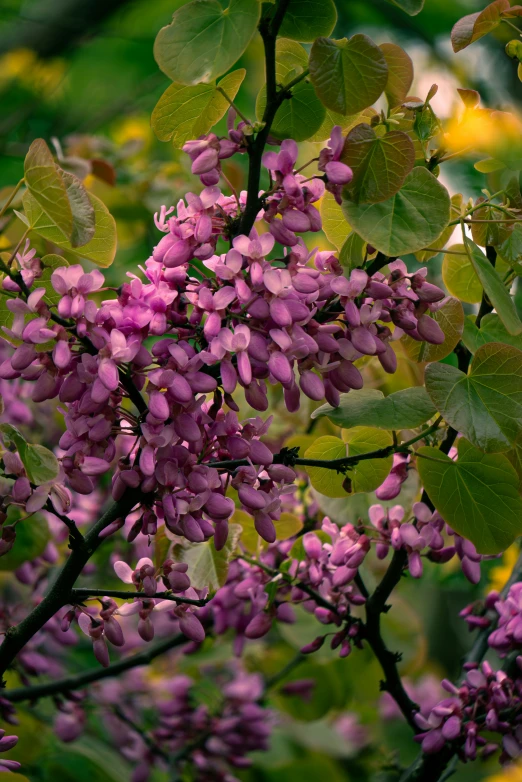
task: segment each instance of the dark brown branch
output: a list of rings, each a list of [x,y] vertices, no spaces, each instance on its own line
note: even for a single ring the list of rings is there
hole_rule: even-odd
[[[105,668],[100,667],[83,673],[54,681],[32,686],[11,689],[3,692],[3,696],[13,703],[25,701],[35,701],[41,698],[76,691],[92,683],[103,679],[117,676],[126,671],[138,666],[150,664],[155,658],[177,647],[191,642],[182,634],[166,639],[138,653],[127,657]]]
[[[57,611],[69,602],[71,591],[78,577],[94,552],[103,540],[99,535],[110,523],[127,515],[142,496],[138,490],[127,490],[123,498],[113,504],[92,527],[86,535],[82,544],[74,548],[55,581],[51,585],[49,591],[40,603],[18,625],[11,627],[6,631],[4,640],[0,647],[0,676],[2,676],[18,654],[32,637],[55,615]]]

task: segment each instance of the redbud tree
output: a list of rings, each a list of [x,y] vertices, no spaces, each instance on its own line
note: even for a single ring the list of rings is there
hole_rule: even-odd
[[[402,585],[449,567],[479,585],[482,562],[498,557],[522,534],[522,325],[512,293],[522,269],[521,127],[515,114],[480,105],[479,93],[462,88],[460,122],[448,129],[430,106],[438,88],[412,95],[413,63],[394,42],[378,45],[362,32],[340,40],[330,37],[338,19],[334,0],[232,0],[225,10],[216,0],[194,0],[182,6],[155,39],[156,64],[172,81],[152,111],[152,130],[186,155],[196,187],[155,214],[155,244],[140,265],[107,288],[103,273],[116,254],[115,220],[62,155],[57,161],[43,138],[34,140],[25,156],[24,175],[2,207],[1,229],[17,227],[17,242],[1,255],[0,563],[2,568],[0,671],[3,677],[1,771],[15,772],[25,760],[13,753],[20,708],[51,724],[62,747],[100,730],[126,762],[130,780],[249,780],[250,752],[267,752],[285,719],[285,698],[293,699],[296,715],[324,684],[301,672],[326,654],[349,672],[359,654],[379,665],[383,719],[396,715],[408,725],[417,758],[388,760],[367,749],[357,768],[361,779],[442,780],[462,763],[495,757],[504,765],[520,756],[522,740],[522,560],[517,561],[504,591],[483,594],[460,612],[474,634],[460,674],[437,685],[429,697],[402,677],[401,651],[389,628]],[[515,27],[522,8],[499,0],[459,21],[450,35],[454,51],[460,51],[502,23]],[[247,114],[235,105],[247,72],[236,64],[255,36],[263,39],[265,83]],[[479,193],[449,193],[444,183],[444,162],[471,153],[485,185]],[[364,751],[366,730],[348,713],[328,728]],[[305,618],[296,656],[270,654],[274,641]],[[416,368],[386,397],[372,382],[373,370],[392,375],[405,363]],[[243,161],[247,174],[244,191],[227,174],[232,157]],[[443,252],[443,289],[432,280],[429,260]],[[338,514],[335,503],[357,494],[367,502]],[[335,250],[317,250],[313,234],[323,230]],[[407,15],[421,11],[419,0],[395,0]],[[507,45],[507,55],[522,62],[518,37]],[[286,429],[270,412],[285,409]]]

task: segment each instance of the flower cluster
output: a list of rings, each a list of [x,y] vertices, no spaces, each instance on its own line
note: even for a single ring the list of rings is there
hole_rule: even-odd
[[[418,713],[414,719],[422,732],[415,739],[421,743],[423,751],[428,754],[440,752],[448,741],[458,743],[461,760],[475,760],[478,754],[483,758],[496,752],[501,744],[500,763],[507,763],[520,756],[522,749],[522,732],[519,724],[522,707],[522,680],[518,677],[513,679],[503,671],[495,671],[487,661],[479,667],[476,663],[469,664],[465,679],[459,687],[446,680],[441,683],[450,696],[433,707],[427,717]],[[492,741],[480,732],[501,734],[498,742]]]
[[[251,407],[261,412],[268,408],[267,383],[282,385],[288,410],[298,410],[301,394],[338,405],[341,393],[362,387],[363,379],[354,362],[363,356],[376,355],[387,372],[396,370],[396,357],[389,341],[406,331],[412,337],[438,343],[444,338],[438,324],[426,313],[440,306],[444,292],[425,280],[425,270],[409,275],[402,261],[392,262],[388,276],[353,269],[348,278],[332,252],[309,252],[296,232],[319,230],[322,221],[313,203],[323,194],[324,182],[316,176],[306,180],[296,170],[297,144],[285,140],[279,153],[267,152],[263,161],[273,175],[273,187],[264,199],[261,214],[271,232],[236,236],[228,253],[215,255],[218,239],[228,236],[244,202],[224,196],[213,181],[198,195],[190,194],[174,208],[162,209],[155,222],[165,234],[142,269],[143,278],[131,274],[116,296],[97,305],[89,295],[101,291],[104,277],[97,269],[86,274],[78,264],[53,270],[50,282],[59,299],[56,313],[51,310],[45,287],[36,287],[25,300],[19,296],[6,301],[15,319],[3,333],[18,347],[0,366],[2,380],[32,382],[32,401],[41,402],[58,397],[67,427],[59,442],[62,473],[52,486],[34,488],[19,464],[12,496],[31,513],[50,499],[61,514],[68,510],[71,491],[92,494],[98,478],[119,460],[113,483],[114,500],[132,488],[145,497],[133,534],[152,535],[163,520],[172,532],[197,543],[213,536],[219,549],[226,541],[233,502],[225,496],[225,478],[212,464],[220,461],[247,460],[231,481],[245,507],[254,513],[258,533],[271,543],[275,538],[274,523],[280,515],[281,498],[296,476],[288,466],[272,464],[273,454],[261,440],[270,423],[254,418],[239,422],[232,393],[240,384]],[[215,137],[188,143],[187,149],[202,177],[217,170],[218,160],[240,149],[238,141],[218,141]],[[337,128],[319,164],[336,187],[349,179],[350,171],[339,159],[342,139]],[[26,249],[20,263],[24,283],[38,284],[42,264]],[[267,259],[277,241],[285,246],[285,256],[275,263]],[[120,405],[128,395],[138,408],[139,418]],[[202,261],[214,274],[210,278],[189,267]],[[8,277],[2,283],[9,293],[19,286]],[[161,337],[150,349],[145,343],[148,337]]]
[[[474,584],[478,583],[481,577],[480,562],[487,557],[478,553],[473,543],[459,535],[447,525],[437,511],[433,511],[422,501],[413,504],[413,521],[404,521],[405,509],[399,504],[387,510],[380,505],[372,505],[369,510],[370,521],[380,533],[380,538],[376,544],[376,554],[379,559],[385,559],[391,546],[394,550],[403,550],[407,551],[409,572],[415,578],[421,578],[423,570],[422,555],[434,562],[443,563],[450,561],[455,555],[459,558],[462,570],[467,579]],[[448,537],[453,537],[453,544],[449,544]]]
[[[177,757],[180,769],[185,765],[197,771],[197,779],[203,782],[238,782],[230,772],[230,768],[242,769],[251,765],[247,755],[254,750],[266,750],[274,721],[273,714],[259,703],[265,691],[263,680],[258,674],[250,674],[240,669],[234,673],[226,671],[214,672],[221,686],[211,705],[207,702],[198,702],[197,683],[186,675],[160,676],[150,687],[139,673],[129,673],[123,679],[96,686],[95,696],[101,707],[101,716],[105,727],[123,755],[133,766],[132,782],[146,782],[156,765],[163,769],[169,757]],[[75,741],[86,727],[86,709],[81,699],[62,701],[53,727],[60,739],[65,742]],[[154,714],[153,728],[149,733],[137,727],[136,720],[140,720],[145,691]]]

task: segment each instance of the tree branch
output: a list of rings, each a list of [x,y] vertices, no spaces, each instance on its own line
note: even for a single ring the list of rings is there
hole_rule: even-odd
[[[129,489],[121,500],[112,504],[106,512],[92,527],[86,535],[82,544],[74,548],[48,592],[41,602],[18,625],[11,627],[6,631],[4,640],[0,647],[0,677],[4,674],[8,667],[30,639],[55,615],[57,611],[69,602],[71,591],[78,577],[94,552],[103,540],[99,535],[108,525],[117,519],[127,515],[135,504],[139,501],[141,494],[138,490]]]
[[[100,667],[77,675],[37,685],[12,689],[3,691],[2,695],[13,703],[25,701],[35,701],[41,698],[74,691],[100,680],[116,676],[135,667],[149,664],[157,657],[179,646],[190,643],[186,636],[180,634],[164,640],[136,654],[127,657],[105,668]]]
[[[440,753],[427,755],[421,752],[413,763],[400,778],[400,782],[443,782],[445,770],[458,751],[460,745],[453,743],[444,748]],[[480,630],[471,649],[464,658],[463,665],[470,662],[480,663],[484,658],[489,648],[488,641],[489,636],[497,626],[497,620],[489,626]],[[522,552],[521,552],[513,569],[510,578],[501,593],[502,599],[506,597],[512,585],[522,579]],[[466,672],[462,667],[461,679],[465,678]]]
[[[287,95],[284,90],[278,92],[276,77],[276,39],[290,0],[278,0],[275,10],[271,16],[267,14],[260,20],[259,31],[263,40],[265,55],[266,93],[266,104],[262,120],[264,125],[256,137],[250,140],[248,145],[249,165],[246,205],[238,227],[238,233],[249,235],[260,207],[259,197],[262,157],[274,118],[279,107]]]
[[[107,590],[96,588],[85,588],[82,587],[70,589],[71,602],[82,602],[90,597],[111,597],[123,599],[157,599],[168,600],[182,604],[187,604],[199,607],[205,606],[211,598],[207,598],[195,599],[178,596],[169,591],[159,592],[153,595],[146,595],[142,592],[135,592],[124,590]]]

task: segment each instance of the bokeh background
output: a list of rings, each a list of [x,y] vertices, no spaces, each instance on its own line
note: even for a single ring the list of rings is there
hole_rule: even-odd
[[[118,255],[107,275],[109,285],[121,285],[122,274],[146,260],[159,237],[152,217],[162,204],[173,205],[188,190],[199,190],[199,182],[192,177],[187,156],[156,140],[150,126],[151,111],[169,81],[158,69],[152,54],[154,37],[184,0],[0,0],[0,203],[23,174],[23,159],[32,139],[43,136],[66,166],[84,176],[87,186],[105,201],[118,223]],[[245,780],[275,782],[391,780],[397,756],[406,764],[417,754],[409,730],[388,701],[379,694],[379,669],[368,653],[359,651],[343,662],[327,651],[321,651],[291,676],[317,681],[310,701],[275,696],[283,717],[276,732],[271,752],[257,759],[253,770],[244,774]],[[339,16],[334,38],[365,32],[378,43],[392,41],[404,47],[414,62],[416,77],[411,93],[424,98],[432,83],[440,87],[431,104],[442,120],[447,121],[461,109],[457,86],[477,88],[486,107],[519,109],[522,93],[515,66],[502,51],[514,34],[506,25],[458,55],[453,55],[448,34],[457,18],[483,8],[479,0],[428,0],[419,16],[411,17],[384,0],[336,0]],[[404,580],[385,621],[388,644],[403,651],[401,666],[416,698],[427,704],[441,698],[440,678],[457,676],[461,659],[472,641],[458,613],[466,604],[505,583],[518,550],[511,548],[502,559],[486,563],[480,584],[473,588],[453,566],[428,568],[422,581]],[[21,741],[12,755],[24,763],[23,771],[30,780],[65,782],[120,782],[129,778],[129,769],[96,731],[64,750],[51,731],[45,704],[22,714]],[[303,614],[296,626],[283,626],[268,650],[252,643],[247,656],[248,666],[274,672],[310,637],[310,618]],[[252,116],[257,93],[263,82],[262,43],[257,36],[235,67],[247,67],[247,76],[236,101],[243,112]],[[477,196],[486,183],[468,159],[448,165],[442,177],[452,193]],[[398,374],[384,378],[370,362],[365,369],[367,383],[388,392],[419,382],[419,367],[402,358]],[[347,500],[322,500],[321,510],[341,523],[364,515],[374,498],[359,495]],[[455,780],[522,781],[522,766],[500,774],[495,764],[458,767]],[[184,663],[184,669],[195,675],[219,655],[225,660],[231,649],[225,645]],[[288,437],[296,425],[275,395],[271,402],[279,436]],[[237,189],[245,185],[245,170],[240,163],[225,161],[224,170]],[[418,490],[415,474],[411,474],[396,502],[412,503]],[[9,227],[0,243],[0,251],[16,242],[18,227]],[[80,650],[74,659],[75,669],[92,665],[91,658]],[[306,236],[309,246],[330,247],[325,235]],[[440,278],[441,255],[429,260],[431,278]],[[317,154],[317,146],[302,144],[303,162]],[[316,433],[332,433],[325,418]],[[368,583],[375,583],[380,572],[368,573]],[[415,259],[406,259],[416,269]]]

